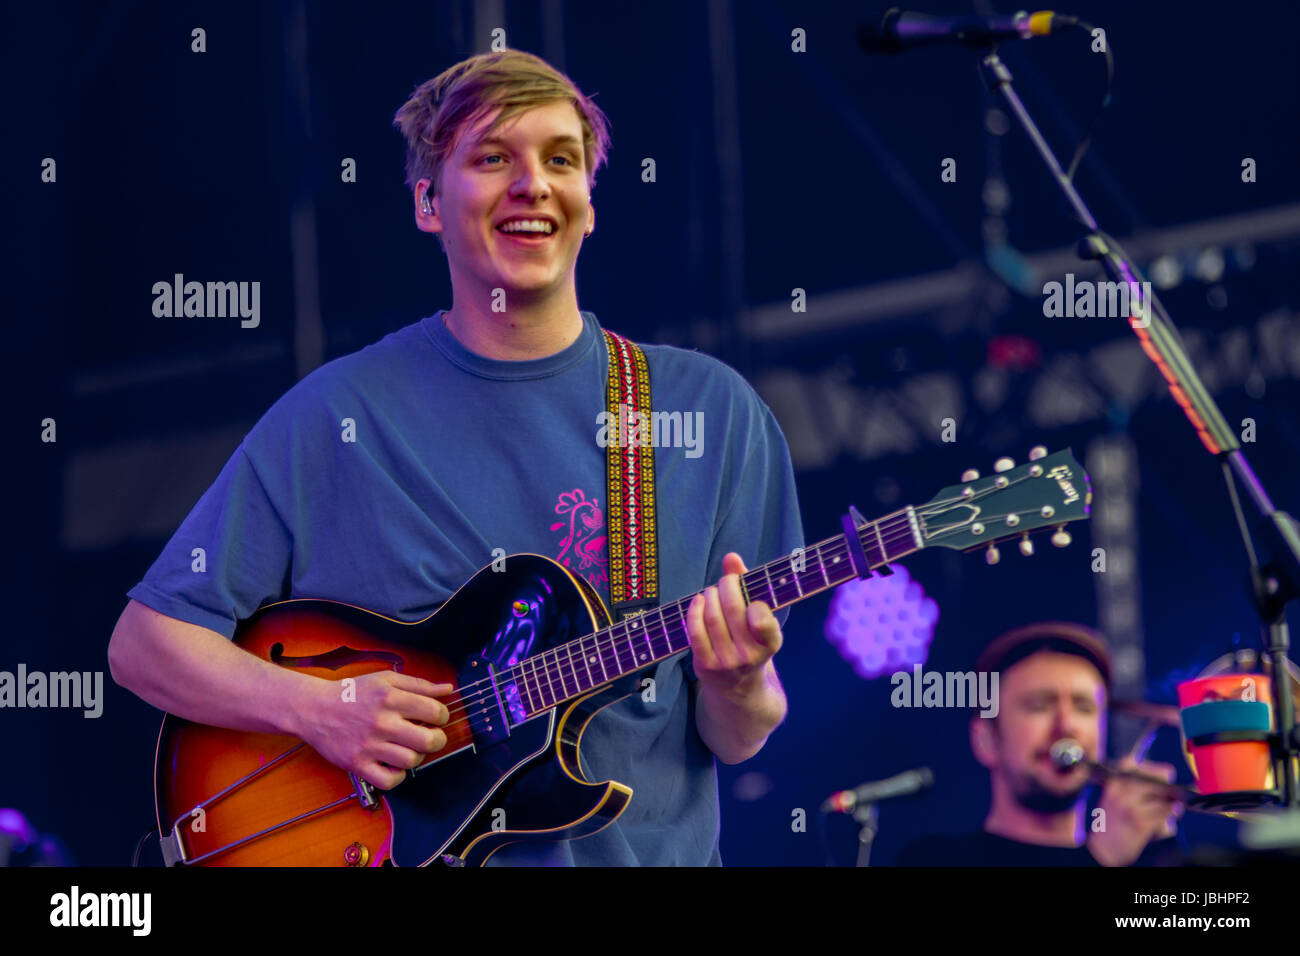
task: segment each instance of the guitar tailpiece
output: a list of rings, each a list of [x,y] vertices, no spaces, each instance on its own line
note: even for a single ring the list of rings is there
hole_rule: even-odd
[[[367,781],[354,774],[348,773],[354,784],[354,791],[358,799],[360,806],[366,809],[374,809],[378,807],[378,801],[374,795],[374,787]]]

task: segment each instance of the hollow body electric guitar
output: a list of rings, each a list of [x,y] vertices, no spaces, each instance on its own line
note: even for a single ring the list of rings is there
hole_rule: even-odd
[[[348,679],[387,668],[456,687],[441,699],[449,710],[446,748],[426,758],[392,789],[385,792],[334,766],[297,738],[214,728],[166,715],[160,733],[155,766],[157,822],[168,865],[480,865],[504,845],[525,841],[574,839],[596,833],[620,815],[634,795],[622,782],[589,782],[580,769],[579,748],[584,729],[599,710],[640,690],[642,671],[689,649],[685,615],[693,595],[614,624],[599,597],[584,580],[542,555],[508,556],[504,571],[480,570],[430,617],[410,624],[335,601],[295,599],[264,606],[237,628],[234,643],[265,661],[340,683],[341,700],[347,701]],[[1029,532],[1054,527],[1053,544],[1068,544],[1064,524],[1089,516],[1090,481],[1068,450],[1049,456],[1039,447],[1023,467],[1002,458],[991,477],[968,472],[926,504],[866,522],[853,508],[843,519],[844,533],[742,574],[743,594],[777,609],[887,566],[928,546],[967,550],[987,545],[989,561],[997,561],[996,541],[1017,537],[1025,554],[1033,552]]]

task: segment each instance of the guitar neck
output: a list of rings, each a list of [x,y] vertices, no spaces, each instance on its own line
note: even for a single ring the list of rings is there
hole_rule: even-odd
[[[512,710],[522,709],[527,719],[690,648],[685,617],[693,594],[528,658],[496,674],[497,683],[513,683],[519,691],[518,701],[512,701]],[[840,534],[741,574],[742,593],[747,604],[757,599],[765,602],[774,610],[788,606],[857,577],[847,536]],[[875,569],[922,549],[915,511],[911,506],[857,528],[856,533],[869,567]]]

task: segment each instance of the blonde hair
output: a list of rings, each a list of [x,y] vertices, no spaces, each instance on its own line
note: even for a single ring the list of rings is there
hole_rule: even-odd
[[[442,167],[454,149],[461,134],[499,107],[501,111],[484,135],[490,135],[511,118],[537,106],[561,100],[569,101],[577,110],[582,127],[584,156],[589,189],[594,187],[596,170],[606,163],[610,142],[607,118],[589,97],[585,96],[570,79],[537,56],[516,49],[471,56],[418,86],[395,115],[394,124],[406,139],[406,183],[413,193],[420,178],[432,181],[427,194],[435,196]]]

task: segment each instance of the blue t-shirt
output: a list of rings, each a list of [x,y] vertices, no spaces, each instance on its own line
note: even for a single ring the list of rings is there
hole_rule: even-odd
[[[606,449],[597,441],[607,379],[607,349],[595,315],[585,311],[580,338],[555,355],[526,361],[497,361],[468,351],[445,327],[441,311],[314,371],[287,392],[252,429],[129,597],[168,616],[232,636],[237,623],[265,604],[295,597],[341,601],[411,623],[424,618],[494,557],[494,549],[547,555],[587,580],[609,605],[605,515]],[[737,551],[751,568],[804,545],[788,446],[769,408],[737,372],[710,356],[670,346],[644,345],[655,411],[683,412],[682,446],[654,448],[661,600],[676,600],[718,582],[725,552]],[[610,865],[720,865],[716,759],[697,733],[690,655],[679,655],[658,665],[653,703],[636,694],[598,713],[583,736],[582,758],[589,780],[617,779],[635,790],[624,814],[598,834],[567,842],[505,847],[491,858],[493,864]],[[192,571],[194,548],[205,550],[206,573]]]

